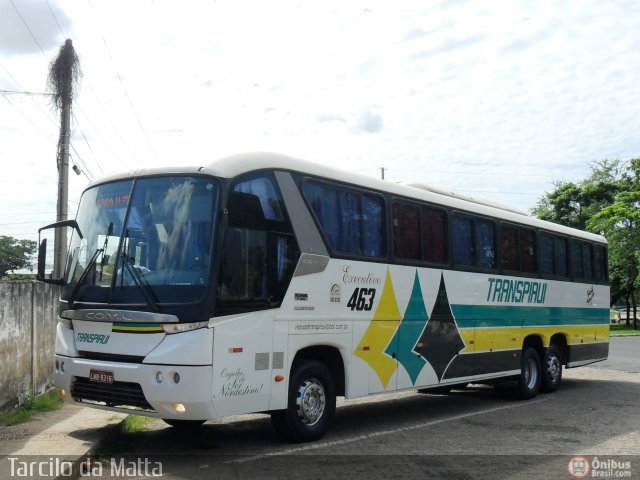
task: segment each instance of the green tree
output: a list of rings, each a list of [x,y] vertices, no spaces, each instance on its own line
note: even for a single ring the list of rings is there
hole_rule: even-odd
[[[0,236],[0,278],[4,277],[9,271],[26,268],[31,268],[32,264],[32,258],[36,251],[37,247],[37,242],[30,240],[20,240],[10,236]]]
[[[631,309],[633,310],[634,328],[638,328],[637,307],[636,295],[640,287],[640,158],[630,160],[628,168],[620,182],[620,189],[613,202],[592,216],[587,223],[587,227],[591,230],[602,234],[607,237],[609,244],[609,265],[612,288],[612,302],[615,303],[620,297],[624,297],[627,308],[627,323],[629,324]],[[613,297],[614,291],[617,297]]]
[[[579,183],[557,182],[553,191],[544,195],[531,212],[539,218],[572,227],[590,231],[604,235],[609,240],[609,272],[612,305],[622,298],[626,301],[628,323],[633,308],[634,326],[637,326],[637,308],[636,297],[640,288],[640,159],[633,159],[627,162],[604,160],[593,165],[589,176]]]
[[[544,195],[532,210],[533,215],[541,219],[583,230],[587,230],[587,221],[604,206],[611,204],[620,188],[620,183],[623,178],[623,166],[619,160],[603,160],[592,165],[590,175],[584,180],[578,184],[560,181],[555,183],[553,191]]]

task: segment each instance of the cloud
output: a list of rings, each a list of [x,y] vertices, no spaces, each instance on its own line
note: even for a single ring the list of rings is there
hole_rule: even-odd
[[[40,0],[22,0],[18,1],[0,0],[0,52],[10,56],[39,53],[40,47],[46,52],[61,45],[62,36],[61,29],[66,35],[70,33],[72,26],[71,21],[61,8],[51,0],[44,2]]]
[[[345,118],[337,114],[320,114],[316,117],[318,122],[322,123],[333,122],[339,122],[343,123],[347,121],[346,120]]]
[[[370,110],[367,110],[361,114],[357,122],[356,131],[361,132],[372,133],[376,133],[382,130],[383,126],[383,121],[381,116],[377,113]]]
[[[561,21],[557,19],[552,19],[541,29],[530,34],[520,36],[503,47],[500,51],[501,54],[520,54],[533,47],[544,42],[550,37],[560,31],[563,25]]]
[[[453,52],[453,51],[467,48],[476,44],[484,40],[487,36],[484,34],[475,34],[462,39],[450,38],[445,39],[439,46],[416,53],[410,56],[410,61],[422,60],[436,55]]]

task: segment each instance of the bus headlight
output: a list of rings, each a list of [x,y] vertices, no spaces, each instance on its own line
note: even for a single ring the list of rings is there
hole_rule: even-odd
[[[164,324],[163,328],[166,334],[172,334],[185,332],[197,329],[206,327],[208,325],[208,321],[203,322],[184,323],[168,324]]]

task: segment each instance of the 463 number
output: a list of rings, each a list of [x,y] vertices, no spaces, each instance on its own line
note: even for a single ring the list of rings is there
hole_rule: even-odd
[[[353,293],[348,302],[347,305],[351,310],[362,311],[369,311],[372,309],[375,296],[376,290],[372,288],[356,288]]]

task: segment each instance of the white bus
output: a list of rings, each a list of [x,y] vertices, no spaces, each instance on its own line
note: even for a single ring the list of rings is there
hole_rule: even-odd
[[[45,278],[46,240],[40,246],[39,279],[62,284],[56,342],[54,382],[70,401],[93,407],[159,417],[175,427],[192,427],[218,417],[255,412],[270,412],[276,430],[292,442],[319,439],[329,428],[338,396],[353,398],[399,390],[444,391],[459,386],[511,378],[522,399],[558,389],[564,367],[575,367],[608,358],[609,289],[607,283],[607,243],[603,237],[538,220],[508,209],[424,187],[394,184],[275,154],[248,154],[226,158],[204,167],[130,171],[93,182],[82,195],[76,219],[42,228],[73,228],[64,279]]]

